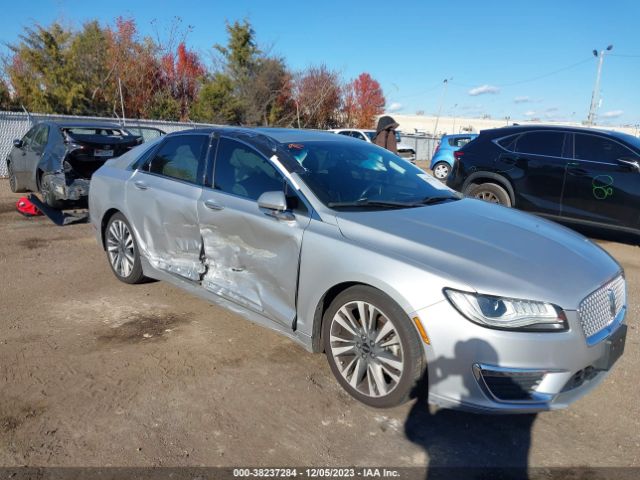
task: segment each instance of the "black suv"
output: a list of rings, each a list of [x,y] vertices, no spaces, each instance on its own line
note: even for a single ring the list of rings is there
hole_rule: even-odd
[[[515,126],[481,131],[478,138],[455,153],[455,163],[447,182],[448,186],[469,196],[528,211],[570,224],[599,227],[640,235],[640,139],[627,134],[591,129],[540,125],[536,126]]]

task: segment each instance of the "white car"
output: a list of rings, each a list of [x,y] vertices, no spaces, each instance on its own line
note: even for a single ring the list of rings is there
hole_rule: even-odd
[[[331,132],[364,140],[372,144],[376,134],[376,130],[372,129],[352,129],[347,128],[343,129],[330,129]],[[408,145],[401,143],[400,133],[396,132],[396,137],[398,153],[399,156],[414,163],[416,159],[416,153],[414,149]]]

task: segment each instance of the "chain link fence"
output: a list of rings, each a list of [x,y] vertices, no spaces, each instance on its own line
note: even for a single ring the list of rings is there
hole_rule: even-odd
[[[6,162],[7,157],[13,147],[13,140],[21,138],[36,123],[40,121],[49,120],[57,121],[61,122],[70,121],[81,123],[95,121],[121,124],[120,119],[105,117],[73,116],[69,115],[41,114],[29,114],[21,112],[16,112],[0,111],[0,177],[6,177],[8,173]],[[209,124],[178,122],[173,122],[153,120],[125,119],[124,124],[131,127],[142,126],[146,126],[158,128],[168,133],[176,131],[205,126],[212,126]]]
[[[6,159],[13,146],[13,140],[21,138],[35,123],[45,120],[83,122],[90,122],[95,121],[113,123],[120,123],[118,119],[106,117],[97,117],[45,114],[29,114],[22,112],[16,112],[0,111],[0,177],[6,177],[8,173]],[[439,139],[428,136],[402,135],[401,142],[415,149],[417,161],[430,161]],[[146,126],[158,128],[168,133],[191,128],[206,126],[211,126],[211,124],[161,121],[157,120],[125,119],[124,124],[131,127]]]

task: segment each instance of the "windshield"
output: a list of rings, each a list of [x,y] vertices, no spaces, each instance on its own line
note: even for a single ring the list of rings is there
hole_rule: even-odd
[[[357,206],[343,204],[361,202],[361,206],[381,207],[382,202],[386,202],[396,207],[420,205],[434,199],[457,199],[458,195],[440,182],[409,162],[379,147],[366,143],[326,141],[311,141],[311,142],[283,145],[305,170],[299,174],[321,202],[332,208]]]

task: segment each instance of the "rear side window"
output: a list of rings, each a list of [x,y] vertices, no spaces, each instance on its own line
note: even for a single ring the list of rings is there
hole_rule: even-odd
[[[227,138],[221,138],[214,167],[214,188],[224,192],[255,200],[263,193],[269,191],[284,191],[284,180],[280,173],[264,158],[256,151],[244,144]]]
[[[509,151],[515,151],[515,146],[519,135],[511,135],[513,136],[509,136],[502,139],[497,142],[501,147]]]
[[[205,164],[204,156],[208,143],[209,136],[205,135],[181,135],[168,139],[164,142],[151,161],[149,167],[149,172],[155,174],[177,179],[191,183],[197,184],[201,184]]]
[[[520,153],[524,153],[548,156],[562,157],[565,138],[565,132],[530,132],[522,135],[518,138],[516,145],[516,151]]]
[[[459,148],[467,144],[471,139],[470,137],[453,137],[448,140],[450,146]]]
[[[618,159],[622,157],[631,155],[631,151],[617,142],[601,137],[593,135],[581,134],[575,134],[575,158],[577,159],[613,163]]]

